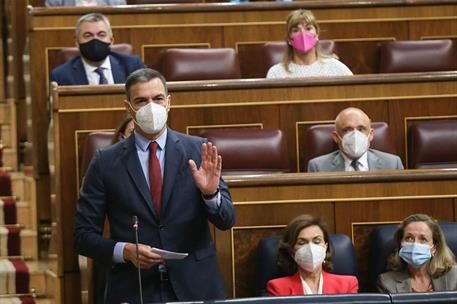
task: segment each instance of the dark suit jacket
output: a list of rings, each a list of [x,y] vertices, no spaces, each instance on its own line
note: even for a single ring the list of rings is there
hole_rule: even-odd
[[[377,288],[379,292],[394,293],[402,293],[411,292],[411,279],[409,273],[406,271],[400,272],[394,271],[390,271],[379,275],[377,283]],[[453,266],[450,270],[441,276],[436,278],[432,278],[432,283],[434,291],[453,291],[457,290],[457,266]]]
[[[322,293],[325,294],[357,293],[358,289],[358,282],[356,276],[344,275],[337,275],[323,271],[323,287]],[[291,276],[283,277],[271,280],[267,284],[267,291],[270,296],[280,296],[303,295],[304,291],[299,272],[298,272]]]
[[[345,165],[341,150],[337,150],[330,153],[311,159],[308,164],[308,172],[326,172],[345,171]],[[370,171],[375,170],[398,170],[403,169],[403,166],[401,160],[398,156],[388,153],[380,151],[373,149],[368,149],[368,165]]]
[[[178,133],[169,129],[167,136],[162,201],[159,221],[153,205],[148,186],[139,161],[133,135],[121,142],[95,153],[82,185],[76,211],[74,239],[77,252],[103,263],[111,264],[115,243],[119,241],[135,243],[132,219],[135,214],[139,218],[139,242],[155,247],[180,252],[186,252],[190,255],[182,260],[168,260],[167,265],[170,281],[179,300],[184,301],[223,298],[227,296],[218,265],[215,248],[209,229],[208,220],[221,230],[230,229],[235,223],[235,213],[228,189],[223,180],[220,181],[221,204],[216,213],[209,212],[194,181],[188,162],[191,158],[199,165],[201,161],[201,145],[204,139]],[[130,263],[112,265],[108,280],[107,303],[138,302],[138,285],[136,268]],[[142,272],[143,291],[145,302],[157,301],[159,286],[159,273],[156,266]],[[109,218],[111,238],[102,237],[103,224],[105,215]]]
[[[81,57],[79,56],[59,66],[51,72],[50,81],[54,81],[61,85],[87,85],[89,84],[83,64]],[[111,52],[109,56],[113,75],[114,83],[124,83],[129,74],[138,69],[146,67],[145,66],[139,57],[135,55],[127,55]]]

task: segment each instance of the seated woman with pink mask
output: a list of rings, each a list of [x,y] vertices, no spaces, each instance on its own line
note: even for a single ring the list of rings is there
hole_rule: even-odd
[[[314,294],[330,294],[357,293],[358,289],[358,282],[356,276],[333,274],[329,272],[332,268],[331,258],[332,254],[332,250],[329,241],[329,236],[326,225],[320,218],[316,218],[310,215],[305,214],[297,217],[291,221],[285,229],[284,233],[279,245],[278,259],[278,263],[286,273],[290,273],[293,275],[270,280],[267,284],[267,291],[270,296],[284,296]]]
[[[319,27],[312,12],[304,9],[300,9],[292,12],[287,17],[286,31],[287,50],[282,61],[272,66],[269,70],[266,77],[271,78],[305,77],[322,76],[335,76],[354,75],[347,66],[335,58],[336,56],[323,54],[318,43]]]

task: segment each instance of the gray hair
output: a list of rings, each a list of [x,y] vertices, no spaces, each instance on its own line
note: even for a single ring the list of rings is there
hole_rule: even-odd
[[[104,22],[107,28],[108,34],[111,39],[113,35],[111,27],[109,20],[105,15],[98,13],[90,13],[80,17],[76,23],[75,28],[75,37],[78,38],[81,31],[81,24],[84,22],[97,22],[101,21]]]
[[[166,80],[163,75],[159,72],[155,70],[148,68],[143,68],[135,71],[130,74],[126,80],[125,85],[125,93],[128,101],[130,101],[130,88],[134,85],[138,83],[143,83],[148,82],[154,79],[159,78],[163,85],[164,85],[165,91],[165,95],[168,95],[168,91],[166,83]]]

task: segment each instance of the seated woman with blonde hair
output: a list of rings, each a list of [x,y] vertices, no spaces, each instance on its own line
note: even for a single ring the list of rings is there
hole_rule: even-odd
[[[318,42],[319,28],[316,19],[311,11],[303,9],[299,9],[292,12],[288,15],[286,25],[286,35],[287,49],[282,62],[272,66],[267,73],[267,78],[309,77],[316,76],[337,76],[354,75],[347,66],[335,58],[336,56],[328,55],[323,53]]]
[[[391,256],[388,267],[391,271],[381,274],[378,278],[377,287],[380,292],[396,293],[407,292],[417,292],[448,291],[457,290],[457,268],[454,255],[449,248],[447,244],[443,233],[437,222],[429,216],[424,214],[415,214],[409,216],[401,222],[397,230],[394,235],[394,240],[396,248],[395,253]]]
[[[332,266],[331,260],[332,250],[329,241],[329,236],[326,224],[320,218],[316,218],[310,215],[305,214],[297,217],[291,221],[285,229],[282,239],[279,244],[278,263],[286,273],[294,273],[293,275],[270,280],[267,284],[267,291],[269,295],[276,296],[282,296],[312,294],[326,294],[357,293],[358,289],[358,282],[355,276],[331,274]]]

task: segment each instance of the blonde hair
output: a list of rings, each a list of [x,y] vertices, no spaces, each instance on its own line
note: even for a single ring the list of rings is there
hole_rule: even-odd
[[[299,9],[291,12],[288,16],[286,20],[286,34],[287,50],[284,55],[282,63],[287,72],[290,72],[289,67],[290,62],[292,62],[294,54],[293,46],[289,42],[291,37],[290,36],[291,29],[299,24],[304,23],[314,26],[316,30],[317,35],[319,35],[320,29],[317,23],[316,19],[314,15],[310,10],[303,9]],[[319,60],[326,58],[331,58],[332,56],[327,55],[323,53],[319,43],[317,43],[315,49],[316,55]]]
[[[452,266],[456,264],[455,257],[451,250],[449,248],[443,233],[437,221],[425,214],[413,214],[404,219],[400,224],[394,235],[394,240],[396,248],[394,254],[390,257],[388,268],[395,271],[402,271],[407,269],[407,264],[400,258],[399,253],[406,226],[413,222],[424,222],[430,229],[432,233],[433,244],[436,251],[434,255],[427,266],[427,271],[431,277],[435,278],[440,276],[450,270]]]

